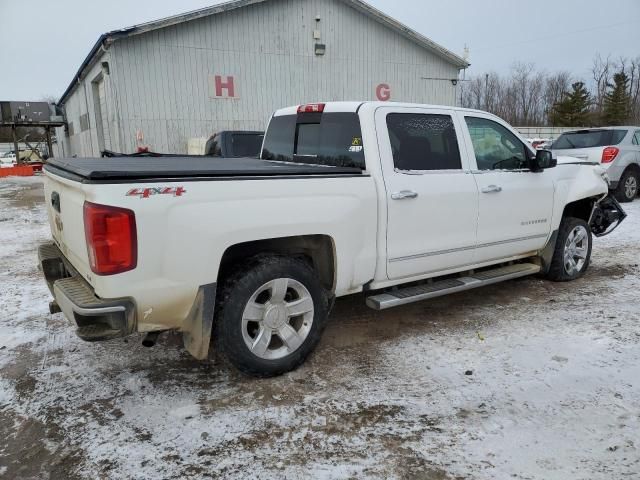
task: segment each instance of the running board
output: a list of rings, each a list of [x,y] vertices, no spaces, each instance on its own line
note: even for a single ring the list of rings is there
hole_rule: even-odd
[[[404,288],[371,296],[365,300],[368,307],[378,310],[382,310],[419,301],[446,295],[525,276],[538,273],[542,268],[538,265],[527,263],[521,263],[484,271],[477,272],[471,275],[438,281],[422,285]]]

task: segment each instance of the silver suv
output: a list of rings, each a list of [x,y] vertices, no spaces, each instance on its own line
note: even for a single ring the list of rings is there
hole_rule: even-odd
[[[571,131],[563,133],[552,145],[552,151],[557,154],[576,158],[582,160],[601,164],[605,168],[610,179],[610,187],[619,201],[624,202],[631,202],[637,197],[640,185],[640,127],[604,127]]]

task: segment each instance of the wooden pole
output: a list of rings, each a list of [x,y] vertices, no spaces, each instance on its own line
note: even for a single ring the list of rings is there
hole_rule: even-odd
[[[51,136],[50,128],[48,125],[46,128],[46,138],[48,150],[48,158],[53,158],[54,156],[53,152]]]

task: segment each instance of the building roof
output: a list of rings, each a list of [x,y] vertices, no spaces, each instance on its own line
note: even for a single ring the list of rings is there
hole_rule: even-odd
[[[81,80],[86,69],[91,66],[108,46],[114,41],[120,38],[136,35],[201,18],[226,12],[252,5],[262,3],[269,0],[234,0],[212,6],[117,30],[112,31],[102,34],[94,45],[60,99],[59,104],[63,104]],[[422,47],[432,52],[461,69],[470,66],[466,60],[366,3],[361,0],[341,0],[353,8],[395,31]]]

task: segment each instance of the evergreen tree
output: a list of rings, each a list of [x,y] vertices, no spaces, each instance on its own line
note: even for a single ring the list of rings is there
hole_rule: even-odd
[[[614,75],[613,79],[615,84],[607,84],[609,91],[605,94],[603,106],[603,120],[605,124],[610,126],[623,125],[629,121],[631,114],[631,97],[629,91],[629,78],[623,71]]]
[[[551,122],[555,126],[571,127],[580,126],[588,126],[590,113],[589,108],[591,104],[591,97],[583,82],[577,82],[572,84],[572,92],[565,92],[562,100],[554,104],[550,117]]]

